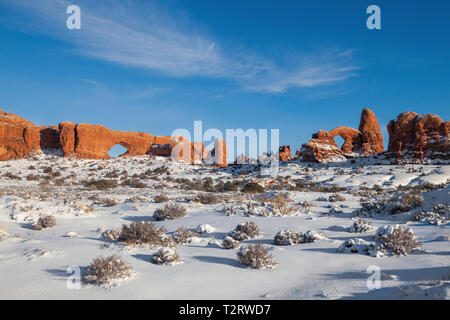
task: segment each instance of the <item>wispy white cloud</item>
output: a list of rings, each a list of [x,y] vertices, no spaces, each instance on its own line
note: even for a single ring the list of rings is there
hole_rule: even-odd
[[[180,22],[174,19],[157,4],[152,1],[141,2],[138,8],[129,1],[93,1],[79,0],[78,4],[82,10],[82,29],[69,31],[65,28],[66,8],[73,3],[64,0],[0,0],[0,2],[27,14],[31,17],[30,25],[34,31],[42,32],[72,44],[75,50],[82,55],[126,66],[147,69],[172,77],[186,77],[197,76],[213,78],[227,78],[236,80],[244,89],[257,92],[280,93],[292,88],[321,86],[343,81],[355,75],[356,67],[352,64],[350,51],[335,52],[323,55],[318,59],[313,55],[302,58],[303,62],[296,64],[291,61],[284,65],[245,50],[233,48],[224,49],[210,36],[196,30],[196,26],[187,21]]]
[[[81,79],[81,81],[97,87],[106,87],[106,85],[95,80],[89,79]]]

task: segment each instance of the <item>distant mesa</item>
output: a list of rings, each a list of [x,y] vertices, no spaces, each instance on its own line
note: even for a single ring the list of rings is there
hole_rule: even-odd
[[[208,158],[211,163],[220,167],[227,166],[226,160],[227,156],[225,142],[220,139],[215,141],[215,148],[209,152],[201,142],[191,142],[180,136],[155,136],[150,133],[117,131],[111,130],[101,125],[83,124],[75,124],[69,121],[60,123],[58,127],[48,126],[37,126],[31,122],[14,114],[0,111],[0,161],[19,159],[41,153],[56,153],[62,156],[83,159],[110,159],[108,152],[116,145],[120,145],[128,150],[121,156],[132,156],[145,155],[171,157],[176,161],[182,161],[194,163],[198,163]]]

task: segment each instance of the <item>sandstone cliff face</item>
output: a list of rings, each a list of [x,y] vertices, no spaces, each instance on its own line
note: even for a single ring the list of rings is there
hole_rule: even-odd
[[[437,158],[441,158],[446,160],[450,159],[450,121],[445,122],[438,116],[434,114],[429,114],[421,116],[413,112],[404,112],[395,119],[390,121],[387,128],[389,133],[389,137],[388,154],[398,159],[410,156],[421,161],[425,157],[433,159]]]
[[[319,132],[313,135],[311,140],[302,146],[302,150],[297,155],[302,161],[325,162],[334,162],[345,161],[347,157],[358,156],[366,156],[378,153],[383,152],[383,138],[378,121],[371,110],[366,108],[362,111],[359,130],[347,127],[341,126],[329,131],[319,130]],[[337,136],[341,136],[345,141],[341,148],[338,147],[334,139]]]
[[[19,159],[29,155],[31,155],[40,151],[46,151],[50,149],[56,149],[60,148],[58,134],[58,128],[54,127],[37,126],[25,119],[14,114],[4,112],[0,110],[0,161]]]
[[[202,143],[193,143],[181,137],[161,136],[155,136],[149,133],[116,131],[107,128],[101,125],[83,124],[77,125],[70,121],[62,122],[56,127],[37,126],[27,120],[16,115],[0,111],[0,161],[23,158],[45,150],[59,150],[63,156],[87,159],[109,159],[108,151],[115,145],[121,145],[128,150],[123,156],[149,155],[171,157],[176,161],[183,161],[193,163],[199,163],[208,156],[208,152]],[[221,166],[226,166],[226,147],[223,141],[218,141],[215,147],[218,151],[217,162]]]

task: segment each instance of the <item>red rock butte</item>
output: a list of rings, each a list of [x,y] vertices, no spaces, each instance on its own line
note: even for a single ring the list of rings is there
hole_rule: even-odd
[[[208,157],[212,163],[220,167],[227,166],[226,157],[226,147],[223,140],[216,140],[215,147],[209,154],[202,142],[191,142],[181,136],[155,136],[150,133],[117,131],[111,130],[101,125],[83,124],[75,124],[69,121],[60,123],[57,127],[51,126],[37,126],[31,122],[14,114],[0,111],[0,161],[19,159],[50,150],[61,151],[63,156],[84,159],[105,159],[110,158],[108,153],[114,145],[124,146],[128,151],[122,156],[133,156],[144,155],[172,157],[174,160],[197,163]]]
[[[408,156],[421,160],[426,157],[431,159],[440,158],[446,160],[450,158],[450,121],[444,122],[440,117],[434,114],[429,114],[421,116],[413,112],[403,112],[395,120],[391,120],[387,127],[389,135],[388,153],[398,159]]]

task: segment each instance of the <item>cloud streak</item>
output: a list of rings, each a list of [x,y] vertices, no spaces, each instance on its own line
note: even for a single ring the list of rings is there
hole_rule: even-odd
[[[97,2],[81,0],[77,2],[82,11],[82,30],[70,31],[65,28],[65,10],[71,3],[65,0],[20,0],[0,0],[0,2],[29,16],[35,22],[32,26],[41,32],[71,44],[79,54],[101,60],[130,67],[147,69],[165,76],[174,77],[200,77],[233,79],[246,90],[257,92],[282,93],[292,88],[313,87],[327,85],[343,81],[356,75],[356,67],[352,65],[347,52],[339,52],[317,59],[309,58],[310,61],[297,64],[289,63],[289,67],[281,66],[275,62],[246,50],[230,49],[226,51],[213,38],[195,30],[189,22],[182,26],[165,12],[155,3],[147,1],[139,8],[129,2],[112,0]],[[151,12],[145,18],[139,14],[139,11]]]

